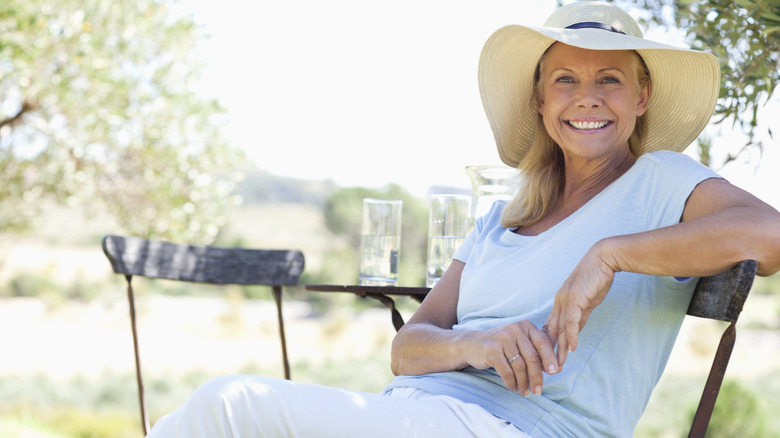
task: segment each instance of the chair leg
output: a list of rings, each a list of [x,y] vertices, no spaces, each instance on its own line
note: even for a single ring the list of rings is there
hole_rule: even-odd
[[[136,324],[136,316],[134,302],[134,296],[131,283],[132,275],[125,275],[128,286],[127,290],[129,305],[134,351],[139,401],[141,414],[141,419],[144,436],[148,435],[148,430],[150,429],[149,422],[147,415],[144,390],[140,359],[138,338]]]
[[[277,309],[277,315],[281,345],[284,373],[285,379],[289,380],[291,379],[289,362],[288,359],[286,342],[282,310],[282,286],[272,286],[272,290]]]
[[[736,333],[735,326],[735,322],[732,322],[723,333],[707,380],[705,384],[704,390],[689,433],[689,438],[704,438],[724,376],[735,342]]]

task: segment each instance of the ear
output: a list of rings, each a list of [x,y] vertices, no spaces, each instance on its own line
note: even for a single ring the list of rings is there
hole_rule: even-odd
[[[648,105],[651,92],[652,85],[649,80],[640,90],[638,97],[637,108],[637,117],[641,116],[646,112]]]
[[[543,116],[544,106],[544,101],[542,96],[537,96],[536,99],[537,109],[538,113],[542,114]]]

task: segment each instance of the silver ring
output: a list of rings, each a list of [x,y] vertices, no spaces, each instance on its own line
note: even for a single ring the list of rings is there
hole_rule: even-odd
[[[510,363],[510,364],[514,361],[520,357],[520,354],[517,354],[511,358],[508,359],[508,363]]]

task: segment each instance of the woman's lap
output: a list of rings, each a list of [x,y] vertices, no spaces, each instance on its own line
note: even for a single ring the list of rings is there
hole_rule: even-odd
[[[433,395],[413,388],[398,388],[390,395],[374,394],[256,376],[239,375],[218,378],[208,382],[195,391],[178,410],[161,418],[149,434],[149,438],[282,437],[427,437],[436,436],[459,437],[487,436],[496,437],[523,437],[527,435],[476,405],[462,402],[449,397]]]

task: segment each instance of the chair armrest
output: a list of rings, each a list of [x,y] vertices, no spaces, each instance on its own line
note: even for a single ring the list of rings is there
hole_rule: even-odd
[[[700,278],[691,300],[687,313],[688,315],[730,322],[735,322],[742,310],[745,301],[750,290],[757,271],[757,261],[748,260],[739,263],[727,271],[712,276]]]

